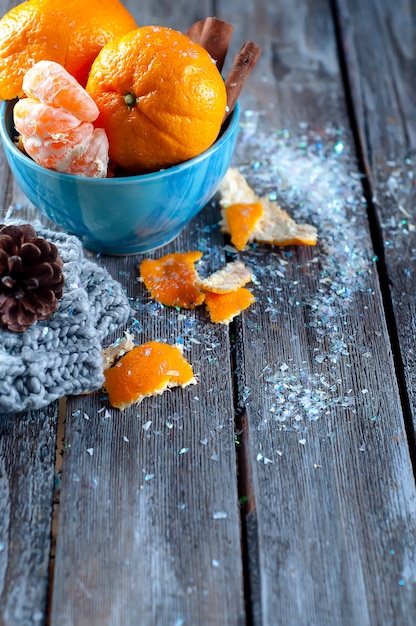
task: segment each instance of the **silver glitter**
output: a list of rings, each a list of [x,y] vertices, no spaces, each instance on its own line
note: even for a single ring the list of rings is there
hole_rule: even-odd
[[[280,206],[299,222],[313,224],[318,230],[318,245],[305,263],[303,274],[315,277],[319,271],[316,289],[303,288],[302,276],[297,280],[293,280],[290,264],[294,262],[294,252],[289,248],[271,248],[267,263],[263,254],[256,265],[256,243],[247,251],[256,276],[256,287],[263,291],[266,304],[263,312],[269,324],[282,324],[288,307],[303,307],[307,326],[312,329],[310,350],[313,356],[312,362],[305,353],[303,364],[293,364],[291,359],[264,372],[264,397],[269,400],[268,414],[259,416],[258,430],[263,430],[271,424],[279,425],[286,430],[294,430],[302,436],[298,441],[304,445],[307,424],[327,415],[335,408],[353,409],[356,399],[346,389],[335,367],[343,358],[349,356],[349,340],[345,330],[346,313],[359,292],[370,292],[369,278],[376,260],[369,244],[369,233],[363,226],[366,222],[366,206],[355,156],[349,147],[343,129],[326,128],[318,135],[303,125],[298,135],[282,130],[263,132],[260,116],[253,113],[242,117],[242,130],[236,152],[235,163],[257,194],[275,198]],[[391,193],[398,193],[397,178],[393,175],[389,183]],[[250,402],[250,388],[244,387],[244,402]],[[282,289],[284,285],[290,297],[282,302]],[[247,154],[253,154],[253,161],[247,161]],[[260,452],[256,460],[263,461],[264,457]],[[293,341],[299,347],[298,337],[294,336]],[[372,355],[366,347],[363,352]],[[256,329],[256,322],[252,322],[252,328]],[[321,364],[326,368],[322,374]]]

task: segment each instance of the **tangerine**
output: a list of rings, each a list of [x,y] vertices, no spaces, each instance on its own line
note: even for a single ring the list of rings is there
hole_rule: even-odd
[[[186,387],[187,385],[196,383],[191,366],[183,356],[179,348],[162,342],[151,341],[135,347],[123,356],[111,367],[104,372],[105,380],[104,387],[108,393],[109,401],[111,405],[122,410],[133,404],[139,404],[146,396],[157,395],[174,386]]]
[[[226,109],[227,99],[224,81],[213,60],[207,51],[180,32],[162,26],[145,26],[107,43],[101,50],[91,68],[86,88],[97,104],[100,112],[97,124],[105,129],[109,140],[109,157],[117,164],[129,173],[149,172],[172,166],[197,156],[211,146],[219,134]]]
[[[53,0],[27,0],[7,12],[0,20],[0,98],[7,100],[23,96],[22,82],[25,72],[36,62],[42,60],[54,60],[62,65],[85,87],[91,65],[103,45],[111,40],[137,28],[134,18],[119,0],[67,0],[63,3]]]

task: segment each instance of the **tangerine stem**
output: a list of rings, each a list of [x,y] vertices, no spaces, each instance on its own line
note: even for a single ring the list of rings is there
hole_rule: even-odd
[[[135,105],[137,101],[136,97],[134,94],[129,92],[123,96],[123,99],[125,103],[129,108],[133,108]]]

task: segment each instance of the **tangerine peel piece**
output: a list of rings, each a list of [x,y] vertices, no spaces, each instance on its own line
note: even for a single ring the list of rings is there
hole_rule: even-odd
[[[251,304],[255,302],[255,298],[251,291],[244,287],[241,287],[233,292],[220,294],[211,292],[206,292],[205,297],[205,304],[208,310],[212,322],[215,323],[229,324],[232,320],[244,310],[248,308]]]
[[[205,291],[207,291],[220,294],[233,292],[242,287],[252,280],[252,273],[242,262],[237,260],[226,264],[226,265],[206,278],[205,279],[201,279],[196,283]]]
[[[197,384],[191,365],[183,356],[179,347],[156,341],[151,341],[135,347],[123,356],[111,367],[104,372],[105,379],[104,387],[108,394],[110,404],[114,407],[123,410],[134,404],[139,404],[144,398],[160,394],[169,389],[179,386],[184,388],[191,384]]]
[[[222,219],[220,223],[222,231],[230,234],[232,238],[237,236],[237,245],[232,241],[237,249],[243,239],[243,233],[247,240],[266,244],[283,246],[294,245],[317,245],[317,231],[314,226],[306,224],[299,224],[285,211],[281,209],[277,202],[271,200],[266,196],[259,197],[249,185],[243,175],[235,168],[229,168],[220,186],[220,204],[222,208]],[[247,204],[254,204],[260,202],[263,208],[263,215],[256,221],[251,221],[251,230],[248,225],[248,220],[244,213]],[[232,220],[232,224],[228,224],[227,213],[227,208],[233,205],[241,205],[232,209],[235,213]]]
[[[256,203],[259,199],[257,195],[249,185],[242,173],[236,168],[230,167],[227,171],[219,187],[220,197],[220,206],[225,207],[229,205],[241,203]]]
[[[107,348],[103,349],[101,353],[103,362],[103,370],[105,371],[110,368],[114,364],[116,360],[131,350],[135,347],[133,335],[127,332],[125,332],[124,336],[108,346]]]
[[[139,269],[141,279],[150,293],[152,298],[167,306],[176,306],[181,308],[192,309],[204,302],[205,296],[197,284],[199,278],[194,266],[197,261],[203,256],[201,251],[191,251],[183,253],[179,252],[166,255],[156,260],[148,259],[143,260]]]
[[[260,201],[249,203],[235,203],[225,207],[222,211],[222,220],[220,224],[222,232],[230,233],[231,242],[237,250],[242,251],[248,243],[253,240],[253,236],[259,221],[263,217],[264,211],[262,203]]]
[[[307,224],[300,224],[296,222],[283,210],[274,201],[270,201],[268,197],[266,196],[260,198],[264,211],[263,217],[259,221],[253,234],[253,238],[256,242],[261,243],[284,246],[295,245],[307,245],[314,246],[317,242],[317,231],[314,226]]]

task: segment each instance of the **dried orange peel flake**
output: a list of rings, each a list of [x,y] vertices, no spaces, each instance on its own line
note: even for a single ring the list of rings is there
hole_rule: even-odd
[[[252,280],[252,272],[240,261],[235,261],[226,264],[226,265],[206,278],[198,280],[198,284],[204,291],[208,291],[214,293],[230,293],[242,287]]]
[[[211,321],[215,323],[229,324],[233,318],[240,314],[244,310],[248,308],[251,304],[255,302],[255,297],[247,288],[242,287],[232,292],[221,294],[206,292],[205,303],[209,313]]]
[[[192,309],[204,302],[205,296],[197,284],[198,278],[194,265],[202,256],[202,252],[196,251],[181,253],[174,253],[166,255],[157,260],[147,259],[143,260],[139,269],[141,278],[153,298],[166,306],[176,306],[181,308]]]
[[[317,231],[314,226],[306,224],[298,224],[275,202],[270,200],[267,196],[258,197],[248,184],[243,175],[235,168],[229,168],[220,186],[222,213],[221,230],[231,235],[232,241],[236,248],[242,250],[241,245],[245,238],[245,244],[250,241],[267,244],[284,246],[293,245],[317,245]],[[258,220],[251,219],[251,223],[245,214],[248,205],[253,205],[260,202],[263,210],[262,216]]]
[[[114,407],[122,410],[134,404],[138,404],[146,397],[161,394],[168,389],[178,386],[185,387],[196,382],[191,365],[187,361],[178,347],[161,342],[151,341],[135,347],[126,354],[112,367],[104,372],[105,378],[104,386],[108,394],[110,404]]]

